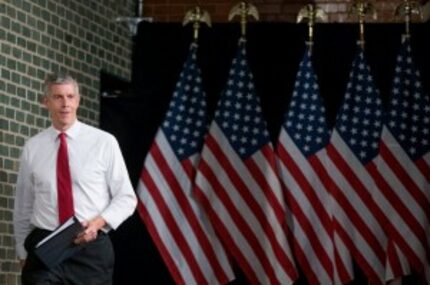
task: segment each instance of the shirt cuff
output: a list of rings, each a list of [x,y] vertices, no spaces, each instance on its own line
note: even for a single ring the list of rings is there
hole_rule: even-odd
[[[121,221],[118,221],[114,216],[107,214],[109,213],[104,213],[100,216],[106,221],[106,225],[103,228],[103,230],[108,230],[108,231],[113,229],[114,231],[121,223]]]
[[[21,245],[17,245],[16,247],[16,251],[18,259],[23,260],[25,260],[27,257],[27,251],[25,249],[23,244]]]

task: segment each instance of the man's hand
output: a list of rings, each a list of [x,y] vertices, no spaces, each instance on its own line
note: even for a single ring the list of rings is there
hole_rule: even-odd
[[[97,237],[98,232],[102,227],[106,225],[106,221],[101,217],[96,217],[95,219],[88,221],[84,221],[81,223],[84,228],[84,230],[78,234],[78,235],[75,240],[74,239],[75,244],[84,244],[92,241],[96,239]]]

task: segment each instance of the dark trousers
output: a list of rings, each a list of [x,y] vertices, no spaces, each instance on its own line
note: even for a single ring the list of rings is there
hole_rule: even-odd
[[[64,285],[107,285],[112,284],[112,279],[114,263],[114,253],[112,244],[108,235],[102,232],[99,233],[97,239],[83,246],[71,257],[67,259],[62,263],[50,269],[46,268],[38,259],[33,252],[35,245],[51,232],[39,229],[34,229],[25,240],[25,245],[28,255],[21,277],[23,285]]]

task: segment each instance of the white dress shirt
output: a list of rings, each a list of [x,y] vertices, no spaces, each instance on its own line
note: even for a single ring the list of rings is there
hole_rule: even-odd
[[[98,216],[103,217],[107,223],[107,227],[103,230],[115,229],[128,217],[134,212],[137,201],[117,140],[111,134],[77,121],[66,131],[70,169],[72,180],[72,187],[75,215],[80,221],[93,219]],[[23,246],[25,238],[34,227],[51,230],[59,226],[57,199],[56,164],[60,132],[51,126],[30,139],[26,142],[22,153],[16,188],[14,215],[14,226],[17,254],[20,259],[25,259],[27,254]]]

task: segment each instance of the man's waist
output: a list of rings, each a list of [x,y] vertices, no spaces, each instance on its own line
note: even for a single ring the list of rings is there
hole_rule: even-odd
[[[51,232],[55,230],[59,227],[61,226],[61,225],[57,219],[51,217],[37,216],[33,216],[31,220],[31,228],[38,228],[42,230],[51,231]],[[107,233],[111,230],[110,229],[107,225],[101,229],[102,232]],[[78,216],[77,214],[77,218],[80,222],[84,221],[88,221],[92,219],[88,219]]]
[[[32,225],[32,231],[39,231],[41,233],[45,233],[49,234],[55,231],[55,229],[51,230],[46,229],[42,228]],[[97,232],[104,235],[107,235],[107,232],[102,229]]]

